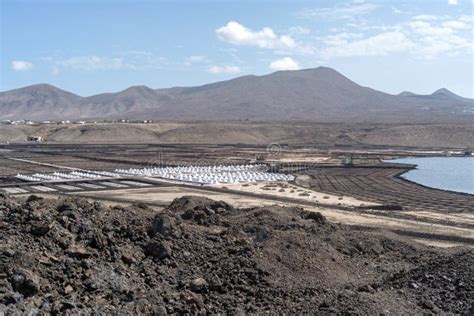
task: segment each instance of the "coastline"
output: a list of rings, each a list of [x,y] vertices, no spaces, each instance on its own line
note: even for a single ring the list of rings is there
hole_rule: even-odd
[[[416,165],[416,167],[412,169],[406,171],[398,175],[400,179],[426,188],[449,192],[457,193],[469,196],[474,196],[474,190],[472,190],[472,186],[467,185],[459,189],[451,187],[452,185],[444,183],[436,183],[435,179],[427,181],[420,177],[420,173],[426,176],[427,170],[425,169],[417,162],[421,160],[430,160],[442,158],[445,159],[473,159],[474,162],[474,157],[470,156],[463,157],[411,157],[389,160],[386,162],[407,164],[407,163]],[[455,173],[449,181],[453,181],[457,175]],[[472,176],[474,173],[474,169],[470,172]]]

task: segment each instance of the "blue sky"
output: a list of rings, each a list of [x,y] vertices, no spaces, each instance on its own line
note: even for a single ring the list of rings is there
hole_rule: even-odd
[[[248,74],[264,75],[277,70],[290,70],[323,66],[333,67],[359,84],[390,93],[398,93],[404,90],[427,94],[443,86],[463,96],[473,97],[473,25],[473,0],[365,1],[222,1],[82,0],[2,0],[1,5],[1,67],[0,90],[3,91],[37,83],[49,83],[83,96],[122,90],[132,85],[146,85],[153,88],[198,85]]]

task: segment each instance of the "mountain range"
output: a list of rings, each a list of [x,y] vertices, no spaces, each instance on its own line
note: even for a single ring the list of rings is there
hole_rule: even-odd
[[[178,87],[163,89],[154,89],[144,86],[134,86],[116,93],[107,93],[86,97],[82,97],[47,84],[39,84],[0,93],[0,119],[56,120],[61,119],[144,119],[167,120],[235,120],[286,121],[291,120],[329,122],[349,121],[354,122],[451,122],[470,121],[474,119],[474,99],[463,98],[443,88],[430,95],[419,95],[409,92],[403,92],[398,95],[389,94],[358,85],[335,70],[327,67],[292,71],[279,71],[268,75],[260,76],[249,75],[225,81],[194,87]]]

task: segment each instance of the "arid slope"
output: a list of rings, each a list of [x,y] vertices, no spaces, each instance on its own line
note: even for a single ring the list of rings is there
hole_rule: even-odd
[[[11,142],[25,142],[27,137],[31,135],[41,136],[49,143],[196,143],[223,144],[234,144],[238,143],[263,145],[276,142],[283,144],[368,144],[428,147],[474,147],[474,124],[418,124],[414,125],[404,124],[333,124],[301,123],[205,122],[164,122],[151,124],[107,124],[20,126],[0,125],[0,143]]]

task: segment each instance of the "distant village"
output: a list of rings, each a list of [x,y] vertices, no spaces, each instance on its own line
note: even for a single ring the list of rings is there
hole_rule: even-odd
[[[30,120],[10,120],[0,120],[0,124],[11,125],[63,125],[70,124],[83,125],[88,124],[111,123],[139,123],[146,124],[153,123],[153,120],[131,120],[127,119],[113,120],[96,120],[92,121],[82,120],[73,121],[69,120],[44,120],[40,121]]]
[[[75,121],[67,120],[61,120],[57,121],[53,120],[44,120],[40,121],[28,120],[10,120],[1,120],[0,124],[7,125],[13,125],[17,126],[26,125],[34,126],[49,125],[77,125],[94,124],[117,123],[121,123],[148,124],[153,123],[153,120],[131,120],[127,119],[113,120],[96,120],[92,121],[80,120]],[[47,140],[43,137],[38,135],[30,135],[26,137],[26,141],[31,142],[44,142]]]

